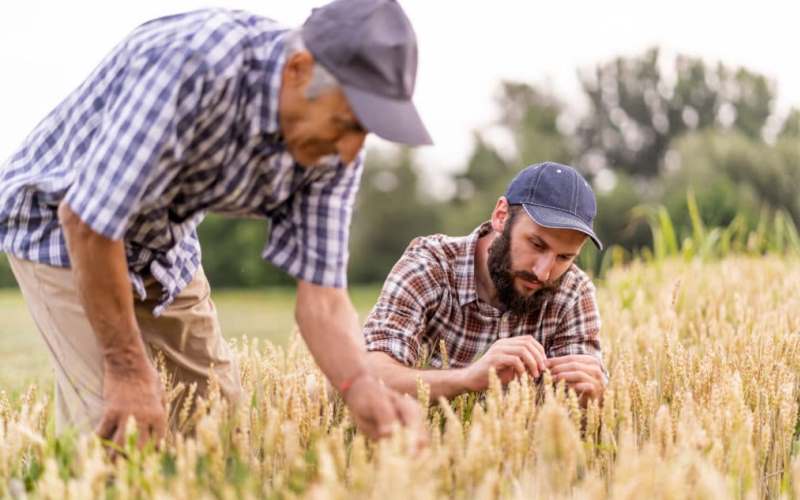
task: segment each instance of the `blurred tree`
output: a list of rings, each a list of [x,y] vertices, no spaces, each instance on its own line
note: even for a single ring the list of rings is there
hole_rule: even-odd
[[[756,225],[762,206],[774,210],[785,210],[796,222],[800,224],[800,148],[795,140],[781,139],[774,147],[740,132],[711,130],[687,135],[675,142],[674,148],[677,153],[677,163],[663,179],[661,201],[668,209],[676,226],[688,227],[690,223],[686,202],[686,191],[691,188],[694,192],[704,221],[713,226],[727,226],[737,214],[741,214],[752,228]]]
[[[527,165],[547,160],[565,163],[569,162],[574,156],[569,138],[558,128],[558,119],[564,112],[564,106],[556,97],[542,91],[534,86],[524,83],[506,81],[501,83],[500,90],[496,103],[500,110],[500,118],[497,125],[508,131],[513,140],[514,152],[513,157],[509,159],[513,171],[517,171]]]
[[[233,219],[211,214],[201,224],[198,229],[202,250],[202,260],[204,269],[213,287],[258,287],[274,285],[290,285],[294,283],[294,279],[265,261],[260,256],[265,243],[269,223],[263,220]]]
[[[16,287],[17,285],[6,256],[6,255],[0,252],[0,288],[9,287]]]
[[[558,129],[558,120],[563,111],[563,105],[555,98],[528,84],[515,82],[502,82],[496,101],[500,111],[500,118],[495,125],[501,133],[507,134],[511,139],[511,151],[504,156],[479,132],[475,132],[473,149],[464,171],[454,176],[456,192],[449,206],[446,222],[447,231],[451,234],[466,234],[489,217],[499,196],[503,194],[514,175],[527,165],[544,161],[570,162],[572,155],[569,138]]]
[[[601,239],[606,249],[613,245],[619,245],[633,252],[651,244],[651,233],[645,221],[633,216],[635,209],[643,203],[642,198],[633,179],[624,172],[617,172],[614,176],[610,189],[595,189],[598,211],[594,224],[594,230]]]
[[[607,167],[640,178],[651,178],[661,173],[671,141],[685,132],[716,127],[736,130],[753,139],[760,138],[774,103],[774,86],[766,77],[743,68],[731,68],[722,64],[710,65],[698,58],[677,55],[668,74],[663,74],[659,50],[655,47],[636,57],[619,57],[579,76],[591,109],[578,127],[577,136],[581,161],[593,174]]]
[[[473,149],[463,171],[451,177],[455,195],[445,203],[426,199],[420,187],[428,187],[408,149],[370,151],[356,204],[351,233],[350,282],[381,282],[412,238],[441,231],[453,235],[465,235],[485,220],[515,174],[529,164],[550,160],[574,165],[592,180],[599,206],[594,228],[606,245],[619,244],[632,251],[651,244],[651,233],[643,221],[630,217],[638,206],[660,203],[667,206],[679,231],[691,227],[685,199],[690,187],[708,225],[725,226],[739,213],[754,225],[762,206],[785,210],[800,224],[800,109],[792,109],[768,144],[762,136],[774,105],[774,85],[763,76],[743,68],[708,63],[699,58],[680,56],[666,62],[655,47],[636,57],[618,57],[579,76],[590,107],[573,132],[559,126],[566,109],[556,97],[524,82],[502,82],[495,101],[500,116],[490,129],[474,133]],[[294,280],[259,258],[269,229],[265,221],[225,219],[211,214],[199,228],[205,270],[214,287],[290,285]],[[0,287],[15,284],[5,257],[0,254]]]
[[[800,109],[792,108],[788,114],[783,124],[780,132],[778,136],[779,139],[785,139],[789,140],[800,141]],[[796,142],[797,147],[800,148],[800,142]]]
[[[386,151],[370,151],[367,156],[367,162],[357,200],[353,219],[350,243],[351,256],[348,275],[351,282],[382,282],[411,240],[418,236],[440,232],[444,229],[441,222],[441,204],[421,197],[421,180],[410,149],[405,148]]]

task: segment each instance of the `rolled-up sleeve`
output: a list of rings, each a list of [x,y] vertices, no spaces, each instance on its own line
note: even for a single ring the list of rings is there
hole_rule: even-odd
[[[429,316],[434,312],[441,296],[442,273],[437,272],[436,263],[419,255],[415,239],[395,265],[384,283],[379,299],[367,318],[363,331],[367,350],[385,352],[400,362],[408,366],[415,366],[420,360],[421,346]]]
[[[76,168],[75,178],[65,196],[66,203],[92,230],[114,240],[122,239],[133,216],[137,214],[145,204],[158,198],[175,174],[174,161],[169,161],[188,139],[186,117],[195,112],[203,81],[197,75],[201,63],[187,57],[181,50],[168,50],[138,55],[112,84],[117,86],[116,91],[98,99],[93,105],[100,110],[96,135],[86,140],[87,153]]]
[[[343,288],[347,286],[348,240],[353,207],[363,169],[363,153],[349,165],[338,164],[294,194],[286,207],[272,216],[272,226],[262,257],[296,278],[321,286]]]
[[[593,284],[587,280],[580,287],[577,291],[577,295],[574,301],[566,306],[559,322],[547,353],[549,357],[554,357],[579,354],[593,356],[603,365],[603,357],[599,335],[601,326],[601,320],[596,299],[596,291]]]

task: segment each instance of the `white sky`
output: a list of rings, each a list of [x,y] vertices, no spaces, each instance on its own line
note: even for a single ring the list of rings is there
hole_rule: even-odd
[[[779,111],[800,103],[800,3],[796,0],[727,1],[697,0],[648,1],[636,0],[581,2],[566,0],[536,1],[404,0],[403,5],[417,32],[420,54],[415,101],[436,143],[419,151],[425,165],[438,169],[461,165],[469,152],[472,131],[489,125],[495,116],[494,97],[500,79],[513,79],[545,84],[577,113],[584,109],[575,72],[620,54],[634,55],[655,44],[665,48],[667,54],[680,52],[750,68],[765,74],[777,83]],[[314,0],[219,0],[214,4],[197,0],[69,1],[13,0],[0,3],[0,162],[8,157],[40,119],[84,79],[104,55],[135,26],[153,17],[209,6],[241,8],[293,25],[300,25],[313,7],[327,2]]]

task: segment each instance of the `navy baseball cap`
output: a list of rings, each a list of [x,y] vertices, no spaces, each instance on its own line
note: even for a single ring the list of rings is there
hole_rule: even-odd
[[[521,204],[530,217],[538,224],[545,227],[577,230],[587,235],[601,251],[603,246],[593,229],[593,221],[597,213],[595,196],[587,181],[572,167],[552,162],[546,162],[525,167],[511,182],[506,192],[505,196],[509,204]]]
[[[315,59],[336,78],[357,118],[366,129],[390,141],[413,145],[433,144],[431,138],[411,100],[415,84],[417,65],[417,46],[416,37],[410,22],[399,4],[394,0],[337,0],[313,10],[301,29],[302,40]]]

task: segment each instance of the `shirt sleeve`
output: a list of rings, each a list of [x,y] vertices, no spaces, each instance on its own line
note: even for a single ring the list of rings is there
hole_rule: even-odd
[[[425,334],[425,327],[431,313],[435,311],[441,297],[441,287],[444,277],[434,262],[419,253],[419,239],[413,241],[387,277],[378,300],[367,319],[363,331],[367,350],[385,352],[400,362],[408,366],[416,366],[421,353],[420,347]]]
[[[178,49],[167,49],[160,51],[152,51],[134,56],[126,67],[125,73],[110,83],[109,90],[95,101],[96,115],[86,119],[98,118],[97,134],[90,140],[88,153],[76,169],[75,178],[65,196],[66,203],[92,230],[114,240],[122,239],[132,218],[149,202],[156,201],[175,174],[175,159],[186,146],[191,128],[191,117],[198,107],[203,80],[196,76],[201,64]]]
[[[293,195],[285,208],[271,217],[272,226],[262,257],[296,278],[321,286],[343,288],[347,286],[347,273],[349,231],[355,197],[357,193],[363,168],[363,151],[350,165],[340,163],[332,167],[319,178],[308,184]]]
[[[579,354],[594,356],[603,365],[603,356],[599,336],[601,321],[597,304],[595,286],[588,280],[579,287],[576,300],[567,306],[548,349],[548,357],[554,357]],[[603,366],[604,374],[607,373]]]

